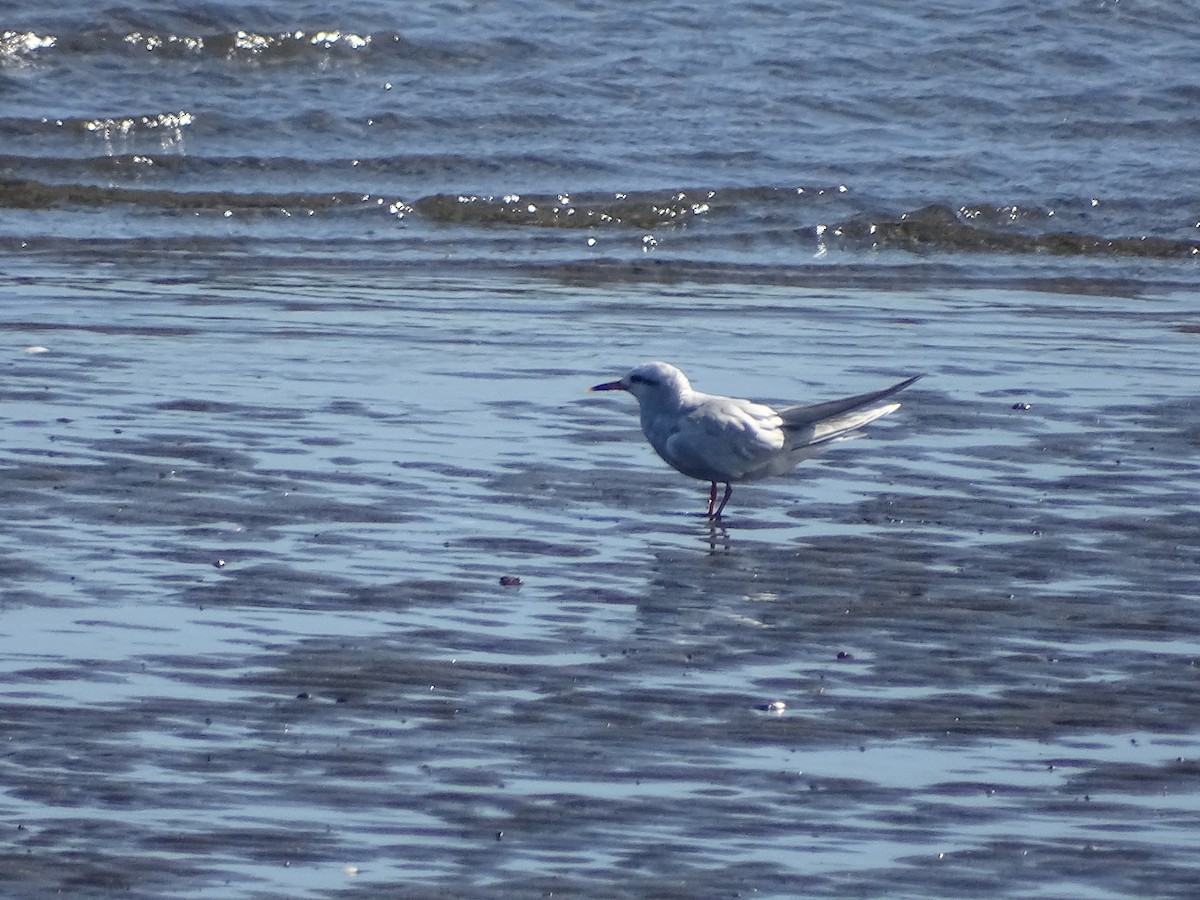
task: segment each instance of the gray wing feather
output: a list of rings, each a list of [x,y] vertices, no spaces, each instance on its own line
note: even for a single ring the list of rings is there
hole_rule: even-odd
[[[789,445],[793,447],[811,444],[826,443],[847,437],[848,433],[897,408],[899,403],[884,403],[888,398],[911,385],[922,376],[917,375],[884,389],[847,398],[808,405],[795,406],[780,410],[779,414],[783,421],[783,428],[789,435]]]

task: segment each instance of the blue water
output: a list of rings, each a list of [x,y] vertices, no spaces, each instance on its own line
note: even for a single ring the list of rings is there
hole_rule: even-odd
[[[622,896],[1195,897],[1196,891],[1200,543],[1197,91],[1192,80],[1200,23],[1177,3],[726,5],[324,3],[23,7],[0,24],[0,664],[0,814],[11,828],[0,880],[22,896]],[[630,399],[585,392],[649,357],[676,362],[701,389],[783,403],[824,400],[927,374],[871,433],[784,478],[738,487],[721,527],[704,522],[707,487],[667,469],[642,440]]]
[[[432,266],[516,267],[648,258],[688,274],[699,263],[719,262],[757,273],[826,258],[875,271],[915,267],[921,275],[1011,281],[1030,266],[1048,277],[1194,281],[1197,238],[1196,90],[1189,77],[1199,27],[1185,8],[1170,4],[989,4],[970,11],[940,3],[790,8],[761,4],[579,5],[548,2],[483,8],[449,5],[413,13],[388,4],[128,7],[20,13],[0,42],[0,144],[7,247],[121,254],[125,245],[167,240],[172,250],[260,255],[341,253]]]

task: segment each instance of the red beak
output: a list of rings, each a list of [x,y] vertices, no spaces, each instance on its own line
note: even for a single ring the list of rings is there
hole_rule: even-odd
[[[600,391],[627,390],[626,386],[619,380],[596,385],[588,389],[593,392]]]

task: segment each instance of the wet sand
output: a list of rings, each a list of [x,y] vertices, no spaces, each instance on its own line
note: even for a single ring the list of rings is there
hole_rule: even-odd
[[[1200,824],[1200,473],[1200,369],[1193,298],[938,290],[923,294],[729,285],[594,285],[365,277],[321,284],[295,276],[146,279],[130,272],[49,270],[4,284],[0,545],[3,756],[0,805],[10,832],[0,879],[23,896],[649,896],[1194,897],[1200,889],[1194,837]],[[642,443],[631,402],[585,395],[584,388],[650,356],[675,360],[704,388],[778,401],[830,399],[926,370],[899,412],[856,441],[780,480],[737,489],[721,528],[702,520],[707,486],[676,476]]]

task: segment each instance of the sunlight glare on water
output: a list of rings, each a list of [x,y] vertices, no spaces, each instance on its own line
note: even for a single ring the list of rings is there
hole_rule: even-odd
[[[1200,595],[1196,279],[1200,125],[1192,76],[1200,25],[1186,4],[1004,3],[951,13],[946,4],[602,4],[211,3],[61,3],[14,8],[0,36],[0,479],[1,808],[10,827],[0,880],[15,897],[421,896],[1190,897],[1200,896],[1196,597]],[[666,467],[643,440],[633,399],[586,390],[656,357],[679,365],[700,389],[781,404],[836,399],[923,373],[894,414],[788,477],[737,486],[722,522],[705,521],[708,487]]]

